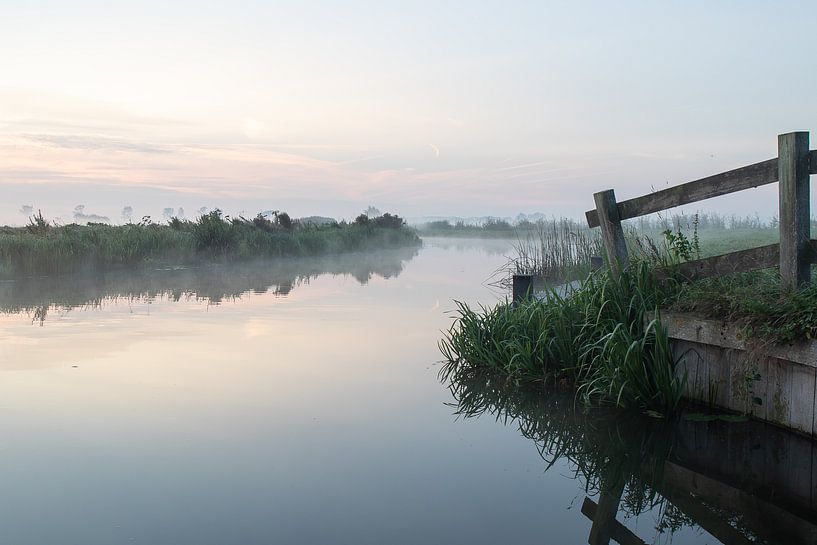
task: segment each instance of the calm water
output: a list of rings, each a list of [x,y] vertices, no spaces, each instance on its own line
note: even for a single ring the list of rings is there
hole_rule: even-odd
[[[302,260],[231,267],[155,271],[147,274],[34,280],[0,284],[0,543],[17,545],[352,543],[586,543],[590,535],[609,531],[623,543],[747,543],[755,541],[810,542],[817,540],[814,449],[809,441],[750,423],[682,421],[671,427],[634,417],[576,413],[569,396],[521,391],[485,376],[448,388],[437,380],[440,331],[449,326],[453,299],[490,304],[505,296],[485,283],[510,252],[509,242],[427,240],[424,248],[331,260]]]

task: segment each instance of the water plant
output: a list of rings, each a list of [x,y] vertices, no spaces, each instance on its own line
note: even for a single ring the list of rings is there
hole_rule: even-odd
[[[507,303],[474,309],[463,303],[458,303],[454,322],[439,344],[445,361],[440,373],[443,380],[451,380],[476,368],[484,368],[501,372],[518,381],[542,381],[575,386],[578,398],[588,405],[609,404],[655,411],[664,414],[673,412],[679,405],[685,378],[677,375],[665,330],[660,326],[658,310],[675,289],[667,284],[673,280],[659,280],[648,261],[637,261],[619,275],[604,269],[591,273],[579,287],[561,292],[549,288],[541,298],[533,297],[513,305]]]

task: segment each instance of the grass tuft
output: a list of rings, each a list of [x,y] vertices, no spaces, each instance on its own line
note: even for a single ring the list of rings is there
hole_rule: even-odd
[[[608,404],[669,413],[675,411],[679,404],[685,380],[677,376],[666,333],[657,320],[645,322],[646,316],[655,314],[665,300],[666,286],[657,279],[647,262],[635,262],[623,273],[617,276],[604,269],[591,274],[580,287],[561,294],[554,290],[547,291],[542,299],[532,298],[515,305],[506,304],[475,309],[458,302],[454,323],[439,344],[445,362],[440,373],[440,379],[451,381],[478,368],[500,372],[517,381],[542,381],[576,386],[578,398],[588,405]]]

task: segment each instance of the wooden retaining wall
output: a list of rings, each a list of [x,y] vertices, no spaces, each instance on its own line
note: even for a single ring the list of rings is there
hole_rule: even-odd
[[[680,376],[686,373],[687,379],[685,395],[690,400],[742,413],[813,436],[817,435],[817,413],[814,408],[817,397],[817,342],[811,341],[784,346],[760,346],[747,343],[736,327],[717,321],[700,319],[683,314],[665,313],[660,317],[670,337],[674,357],[680,361],[676,371]]]

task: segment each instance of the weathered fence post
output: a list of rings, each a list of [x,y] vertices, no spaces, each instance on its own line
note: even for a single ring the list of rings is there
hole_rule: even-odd
[[[810,239],[809,132],[792,132],[778,136],[778,155],[780,254],[780,271],[782,287],[790,289],[798,289],[809,282],[810,274]]]
[[[611,268],[615,271],[621,271],[620,267],[626,267],[628,263],[628,254],[614,191],[610,189],[605,191],[594,193],[594,199],[601,229],[603,241]]]
[[[603,259],[601,256],[597,256],[593,255],[590,259],[590,267],[592,271],[600,270],[603,266]]]
[[[512,303],[515,304],[522,300],[531,296],[533,291],[533,276],[525,274],[514,274],[512,278]]]

